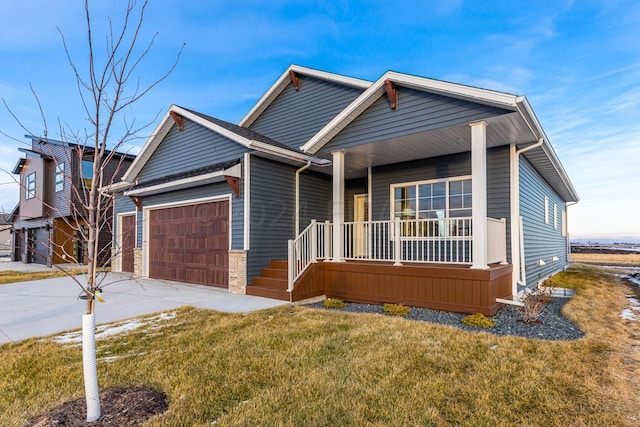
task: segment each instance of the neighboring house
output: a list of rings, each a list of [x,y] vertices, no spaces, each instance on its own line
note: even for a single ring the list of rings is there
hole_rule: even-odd
[[[12,173],[19,175],[20,189],[20,202],[10,217],[14,230],[14,242],[13,260],[25,263],[37,263],[46,265],[72,263],[85,264],[87,251],[81,233],[87,233],[86,220],[86,212],[82,206],[82,201],[85,196],[85,186],[92,176],[93,150],[75,144],[30,136],[31,148],[18,148],[24,154],[15,167]],[[110,227],[112,210],[108,209],[109,215],[103,220],[99,237],[99,265],[108,265],[111,255],[112,231]],[[127,154],[116,153],[106,168],[103,178],[106,182],[112,178],[119,180],[135,157]]]
[[[10,215],[6,214],[0,214],[0,256],[5,256],[9,255],[11,250],[12,244],[12,225],[8,220]]]
[[[324,295],[355,301],[399,303],[461,312],[493,314],[526,286],[533,286],[567,266],[566,206],[579,198],[525,97],[388,71],[372,82],[292,65],[237,125],[173,105],[123,177],[115,208],[116,247],[123,250],[115,267],[139,276],[217,286],[238,292],[296,301]]]

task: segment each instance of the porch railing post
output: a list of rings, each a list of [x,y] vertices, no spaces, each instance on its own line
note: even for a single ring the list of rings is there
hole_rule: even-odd
[[[293,291],[295,274],[296,258],[294,252],[294,248],[295,248],[293,240],[288,240],[288,286],[287,291],[289,292]]]
[[[315,219],[311,221],[311,257],[310,262],[315,263],[317,262],[317,248],[318,244],[317,233],[317,226],[316,221]]]
[[[332,234],[332,232],[330,224],[331,224],[329,220],[326,220],[324,224],[324,260],[328,260],[332,258],[331,250],[332,246],[331,238]]]
[[[398,266],[402,264],[401,259],[402,261],[402,255],[401,232],[401,223],[399,218],[395,218],[394,225],[394,232],[395,236],[394,247],[394,258],[395,260],[394,265]]]

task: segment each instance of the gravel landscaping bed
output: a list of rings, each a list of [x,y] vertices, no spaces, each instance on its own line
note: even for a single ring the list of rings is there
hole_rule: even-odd
[[[543,312],[539,318],[539,323],[533,324],[526,324],[520,321],[521,317],[515,306],[506,306],[490,319],[495,321],[495,328],[481,328],[465,326],[461,322],[466,314],[453,313],[412,307],[409,315],[405,319],[448,325],[469,331],[476,331],[493,333],[499,335],[512,335],[535,339],[552,340],[573,340],[582,338],[583,334],[578,327],[563,316],[560,312],[563,306],[568,302],[569,298],[560,298],[554,297],[550,304],[546,304]],[[347,303],[347,308],[337,309],[328,309],[323,307],[322,302],[309,305],[311,307],[330,310],[358,313],[371,313],[383,315],[383,305],[377,305],[354,303]]]

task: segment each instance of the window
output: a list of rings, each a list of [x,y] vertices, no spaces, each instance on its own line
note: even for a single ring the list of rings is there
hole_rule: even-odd
[[[93,171],[93,162],[88,160],[82,160],[82,181],[86,187],[90,187],[92,183]]]
[[[64,185],[65,165],[64,163],[60,163],[55,166],[55,191],[58,192],[64,190]]]
[[[35,197],[36,195],[36,173],[34,172],[30,174],[26,177],[26,180],[25,185],[26,189],[25,198],[27,199],[31,199]]]
[[[549,224],[549,200],[547,196],[545,196],[544,199],[544,214],[545,224]]]
[[[472,216],[472,208],[471,178],[464,177],[420,182],[416,183],[391,185],[392,197],[392,217],[402,220],[421,220],[455,218],[467,218]],[[407,223],[403,225],[403,235],[416,236],[444,236],[448,231],[448,235],[467,236],[471,233],[470,220],[462,221],[452,221],[448,227],[445,221],[427,221],[416,223]]]
[[[561,224],[562,236],[566,236],[567,234],[566,211],[564,210],[562,210],[561,215],[561,219],[562,223]]]
[[[558,219],[557,210],[557,206],[558,205],[554,204],[553,209],[554,229],[557,229],[558,227]]]

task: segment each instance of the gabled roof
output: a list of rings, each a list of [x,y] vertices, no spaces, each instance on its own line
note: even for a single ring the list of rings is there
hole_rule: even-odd
[[[354,78],[332,73],[313,69],[292,64],[285,71],[239,123],[243,127],[249,127],[268,107],[284,90],[290,84],[290,72],[340,84],[347,86],[365,89],[371,86],[372,82],[365,80]]]
[[[383,75],[313,137],[301,147],[302,151],[314,154],[318,151],[336,135],[362,113],[385,93],[385,82],[389,81],[402,86],[488,105],[500,108],[515,110],[515,103],[518,97],[510,94],[469,86],[457,84],[421,77],[389,71]]]
[[[133,182],[170,130],[176,124],[171,115],[176,114],[201,125],[208,129],[248,148],[305,163],[309,161],[313,163],[323,165],[330,162],[302,152],[275,141],[249,129],[200,113],[174,105],[172,105],[149,138],[136,158],[122,178],[123,181]]]
[[[366,110],[385,93],[385,82],[389,81],[396,85],[491,106],[514,112],[522,118],[536,139],[542,139],[543,143],[540,147],[531,151],[525,155],[537,166],[542,165],[548,166],[549,172],[545,177],[554,183],[557,191],[568,201],[579,201],[577,194],[574,188],[526,97],[459,84],[388,71],[383,75],[306,143],[300,148],[304,153],[315,154],[345,128]]]

